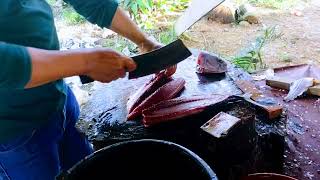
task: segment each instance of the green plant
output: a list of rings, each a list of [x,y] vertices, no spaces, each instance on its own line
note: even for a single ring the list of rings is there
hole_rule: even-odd
[[[249,51],[247,55],[239,57],[235,57],[232,61],[234,64],[251,73],[252,72],[257,69],[257,65],[258,61],[256,52],[254,51]]]
[[[62,16],[63,18],[67,23],[67,24],[72,25],[84,23],[86,20],[85,18],[76,12],[70,7],[68,7],[64,9],[63,10]]]
[[[173,22],[170,18],[170,16],[176,12],[181,11],[181,10],[186,8],[188,3],[191,0],[171,0],[173,1],[165,0],[138,0],[134,1],[130,0],[122,0],[122,4],[129,12],[131,17],[135,19],[139,26],[145,29],[152,29],[156,28],[158,24],[163,23],[165,22],[168,26],[169,25]]]
[[[263,35],[260,36],[256,38],[255,42],[251,48],[244,55],[233,58],[232,61],[234,64],[248,71],[248,72],[252,72],[256,70],[257,70],[258,65],[261,69],[266,68],[266,65],[263,60],[262,48],[269,42],[279,38],[284,34],[276,32],[276,27],[274,26],[265,29]]]
[[[172,42],[177,39],[177,35],[175,33],[174,29],[172,28],[169,29],[164,31],[162,31],[156,35],[159,37],[157,38],[158,42],[162,43],[163,44],[168,44]]]

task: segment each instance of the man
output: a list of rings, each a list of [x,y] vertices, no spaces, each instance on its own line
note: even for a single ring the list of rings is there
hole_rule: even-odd
[[[53,179],[62,170],[67,170],[84,157],[92,152],[91,147],[86,139],[76,130],[75,126],[79,113],[79,107],[72,92],[63,81],[62,78],[77,75],[87,75],[100,82],[109,82],[124,76],[126,72],[134,70],[137,66],[131,59],[109,49],[94,49],[63,51],[59,51],[59,44],[50,7],[45,0],[0,0],[0,133],[0,180]],[[125,14],[119,7],[115,0],[64,0],[69,3],[82,15],[91,22],[103,27],[107,27],[137,44],[142,52],[149,51],[159,46],[142,33],[138,28]],[[172,68],[166,73],[170,76],[176,69]]]

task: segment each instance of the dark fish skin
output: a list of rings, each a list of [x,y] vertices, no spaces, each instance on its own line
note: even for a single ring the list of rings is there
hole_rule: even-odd
[[[200,74],[208,74],[219,73],[223,73],[227,71],[227,63],[225,62],[221,59],[218,56],[209,54],[204,52],[201,52],[198,57],[197,61],[197,65],[196,72]]]

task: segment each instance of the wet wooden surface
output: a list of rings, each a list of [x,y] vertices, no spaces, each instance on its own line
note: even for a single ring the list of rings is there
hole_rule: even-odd
[[[284,107],[286,111],[286,124],[287,128],[286,145],[286,150],[284,156],[284,173],[299,179],[320,179],[320,97],[308,95],[300,97],[290,102],[282,101],[289,91],[285,90],[268,87],[265,81],[261,81],[257,83],[264,93],[269,96],[275,97]],[[304,65],[297,66],[282,68],[275,69],[275,75],[280,77],[297,79],[305,77],[309,77],[320,78],[320,68],[316,66]]]
[[[89,136],[94,136],[99,139],[105,138],[100,136],[108,135],[109,134],[100,128],[105,129],[114,124],[123,124],[126,120],[127,113],[126,104],[130,96],[146,82],[152,77],[148,76],[133,80],[122,79],[106,84],[102,84],[96,83],[95,86],[94,94],[86,105],[82,109],[82,115],[81,119],[99,122],[94,124],[94,127],[89,132]],[[215,76],[202,76],[195,73],[197,53],[183,62],[179,63],[177,71],[173,77],[176,78],[183,77],[186,81],[185,88],[180,96],[200,95],[211,94],[238,95],[242,93],[236,86],[230,78],[224,74],[220,74]],[[125,124],[136,124],[134,121]]]
[[[141,124],[140,119],[133,121],[126,121],[127,112],[126,105],[128,98],[132,94],[146,82],[151,77],[145,77],[133,80],[121,79],[108,84],[96,84],[90,100],[82,109],[80,126],[87,134],[97,149],[118,142],[128,140],[149,138],[167,140],[183,145],[199,155],[215,170],[220,179],[236,179],[248,173],[252,173],[267,170],[275,172],[280,172],[282,163],[285,125],[280,121],[273,124],[268,124],[264,122],[260,112],[256,110],[254,106],[246,101],[242,98],[233,96],[224,102],[211,107],[201,114],[178,120],[151,128],[144,128]],[[174,78],[183,77],[186,81],[186,86],[180,96],[215,94],[230,95],[239,95],[243,93],[237,88],[230,76],[241,76],[241,78],[250,78],[247,74],[240,70],[230,66],[227,74],[204,76],[195,73],[197,53],[195,55],[180,63]],[[241,125],[226,138],[216,139],[209,136],[201,131],[201,126],[221,111],[228,113],[242,120]]]

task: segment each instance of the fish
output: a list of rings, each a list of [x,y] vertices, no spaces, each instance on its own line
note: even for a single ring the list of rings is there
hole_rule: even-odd
[[[143,123],[145,127],[149,127],[164,122],[176,120],[203,112],[207,107],[226,100],[230,96],[224,95],[213,94],[211,95],[199,95],[183,97],[180,97],[164,101],[161,102],[147,109],[142,112],[143,118]]]
[[[158,89],[152,94],[139,104],[135,109],[130,112],[128,116],[128,120],[134,119],[135,118],[141,115],[143,110],[148,108],[149,107],[162,101],[168,100],[173,98],[177,96],[183,89],[185,85],[185,80],[182,78],[176,78],[178,79],[174,79],[164,85]]]

